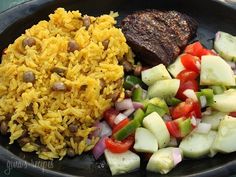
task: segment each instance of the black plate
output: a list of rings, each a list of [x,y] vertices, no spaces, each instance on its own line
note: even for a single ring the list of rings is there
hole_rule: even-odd
[[[220,2],[207,0],[35,0],[17,6],[0,14],[0,52],[2,50],[28,28],[39,21],[44,19],[48,19],[48,14],[52,13],[58,7],[64,7],[68,10],[72,10],[79,9],[82,13],[86,13],[90,15],[97,15],[107,13],[112,10],[121,13],[118,19],[119,23],[121,19],[134,11],[147,8],[166,9],[164,10],[173,9],[189,14],[199,22],[200,26],[198,30],[197,39],[201,40],[205,46],[212,47],[212,40],[215,34],[219,29],[230,33],[236,35],[236,11],[235,4],[226,5]],[[74,175],[78,176],[95,177],[99,176],[104,177],[111,176],[109,169],[104,158],[96,162],[91,154],[85,154],[73,159],[65,158],[61,161],[57,160],[51,162],[39,160],[33,153],[25,153],[21,151],[17,145],[8,145],[8,141],[6,137],[0,136],[0,160],[6,167],[6,169],[13,168],[18,168],[23,171],[37,176],[67,176]],[[185,160],[180,164],[166,176],[228,176],[236,173],[236,153],[232,153],[224,155],[218,154],[213,159],[208,158],[196,160]],[[135,177],[142,176],[153,177],[162,175],[146,172],[144,164],[142,165],[141,170],[120,176],[127,177]]]

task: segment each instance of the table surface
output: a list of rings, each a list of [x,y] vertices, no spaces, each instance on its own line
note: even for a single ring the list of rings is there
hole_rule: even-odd
[[[14,169],[10,171],[10,174],[7,167],[8,166],[4,166],[0,165],[0,177],[30,177],[30,176],[18,171],[17,169]],[[30,1],[28,0],[0,0],[0,12],[1,12],[5,10],[18,4],[22,3],[26,1]],[[231,177],[236,177],[236,175],[235,175]]]

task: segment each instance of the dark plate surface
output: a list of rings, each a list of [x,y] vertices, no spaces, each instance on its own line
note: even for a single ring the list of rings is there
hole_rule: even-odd
[[[134,11],[147,8],[166,9],[174,9],[192,16],[199,22],[199,27],[197,37],[207,47],[212,47],[212,40],[215,34],[219,29],[230,33],[236,35],[236,8],[234,9],[235,4],[227,5],[216,1],[204,0],[116,0],[34,0],[17,6],[0,14],[0,51],[7,47],[7,45],[11,43],[26,29],[41,20],[48,19],[48,15],[54,11],[58,7],[63,7],[69,10],[79,10],[83,13],[91,15],[99,15],[105,13],[109,13],[111,10],[118,11],[120,15],[118,21]],[[12,168],[18,168],[29,174],[37,176],[67,176],[71,175],[91,177],[104,177],[111,176],[109,169],[104,158],[96,162],[91,154],[85,154],[73,159],[65,158],[61,161],[57,160],[51,162],[39,160],[33,153],[27,153],[21,152],[19,148],[16,144],[12,145],[8,145],[8,141],[6,137],[0,136],[0,160],[6,167],[6,169]],[[196,160],[185,160],[167,175],[163,176],[207,176],[211,177],[220,176],[228,176],[236,173],[236,153],[223,155],[218,153],[213,159],[208,158]],[[151,177],[162,176],[158,174],[146,172],[144,164],[142,165],[141,170],[119,176],[128,177],[135,177],[144,176]]]

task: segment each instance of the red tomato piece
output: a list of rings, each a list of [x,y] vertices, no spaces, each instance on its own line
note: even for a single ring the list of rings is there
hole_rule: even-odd
[[[129,123],[129,119],[127,118],[126,118],[119,123],[113,128],[112,133],[113,135],[115,133],[121,129]]]
[[[204,48],[198,40],[197,42],[195,42],[187,46],[184,51],[186,52],[184,53],[192,54],[190,55],[201,57],[202,50],[204,49]]]
[[[187,81],[190,80],[194,80],[199,76],[199,72],[198,74],[197,72],[186,69],[182,71],[177,75],[177,77],[176,78],[180,80],[182,83]]]
[[[184,101],[188,98],[182,93],[187,89],[191,89],[195,92],[199,91],[198,90],[198,84],[196,80],[188,80],[188,81],[181,83],[180,82],[180,86],[176,95],[176,97]]]
[[[175,119],[182,117],[186,117],[193,109],[193,104],[194,104],[193,100],[188,98],[188,99],[185,100],[187,101],[179,103],[177,106],[172,109],[171,114],[172,118]]]
[[[172,136],[177,138],[181,137],[181,134],[177,124],[173,121],[169,121],[165,123],[167,124],[166,125],[168,130],[171,135]]]
[[[105,144],[107,149],[114,153],[121,153],[125,152],[130,149],[131,145],[132,146],[134,142],[134,136],[130,136],[128,137],[122,141],[118,141],[111,138],[106,138],[105,140]]]
[[[218,55],[216,53],[211,50],[207,49],[204,48],[201,52],[201,56],[208,55]]]
[[[103,116],[105,120],[110,126],[111,127],[113,128],[115,125],[114,120],[115,118],[119,113],[120,112],[113,108],[109,108],[111,109],[106,110],[103,115]]]
[[[193,102],[193,110],[186,116],[190,117],[194,116],[196,118],[202,118],[201,107],[200,103],[198,102]]]
[[[230,111],[229,116],[236,117],[236,112],[231,112]]]
[[[183,65],[185,68],[195,72],[199,73],[200,69],[199,67],[201,62],[200,59],[196,56],[195,56],[188,54],[183,54],[181,57],[181,61]]]

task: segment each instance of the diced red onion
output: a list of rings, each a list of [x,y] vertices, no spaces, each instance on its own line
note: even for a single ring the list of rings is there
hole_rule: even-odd
[[[211,124],[205,123],[199,123],[196,129],[196,132],[201,133],[207,134],[210,130],[211,128]]]
[[[101,129],[100,137],[106,136],[110,136],[112,134],[112,130],[110,126],[108,125],[106,121],[103,121],[99,123],[99,126]]]
[[[172,152],[173,157],[174,165],[176,165],[182,161],[182,156],[180,148],[174,148]]]
[[[201,69],[201,65],[199,61],[196,61],[196,67],[200,70]]]
[[[136,109],[132,108],[130,109],[129,109],[123,112],[123,114],[127,116],[128,118],[135,110]]]
[[[233,70],[234,68],[235,70],[236,66],[235,62],[227,61],[228,64]]]
[[[170,140],[169,144],[168,145],[168,146],[173,147],[177,147],[178,145],[177,139],[175,137],[171,137]]]
[[[147,91],[143,89],[143,91],[142,98],[145,99],[147,98]]]
[[[164,116],[162,117],[165,122],[170,121],[172,121],[172,119],[170,115],[164,114],[166,115],[162,115]]]
[[[211,115],[212,111],[213,110],[209,107],[205,109],[207,110],[204,112],[202,112],[203,117],[204,115],[208,116],[206,115]]]
[[[128,117],[122,113],[119,113],[114,120],[114,122],[116,125],[120,123],[120,122],[126,118]]]
[[[102,137],[94,147],[92,151],[95,159],[97,160],[104,152],[106,147],[105,142],[105,138],[106,140],[107,136],[103,136],[105,137]]]
[[[133,102],[133,105],[134,109],[137,109],[142,108],[140,109],[144,108],[144,105],[142,103],[138,102]]]
[[[203,108],[207,106],[207,101],[206,96],[200,96],[201,109],[202,108]]]
[[[127,99],[125,99],[119,102],[116,102],[115,104],[116,110],[121,111],[133,108],[133,104],[131,99],[129,98]]]
[[[197,102],[198,100],[198,99],[195,92],[191,89],[187,89],[182,93],[187,97],[193,99],[193,101]]]

